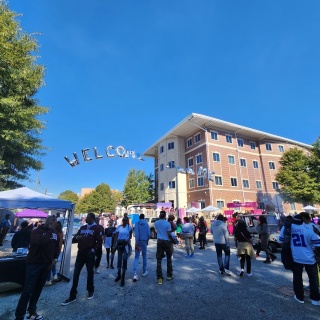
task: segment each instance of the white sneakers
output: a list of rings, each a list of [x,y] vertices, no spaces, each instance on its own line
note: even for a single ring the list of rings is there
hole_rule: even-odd
[[[297,295],[294,295],[294,299],[301,304],[305,303],[304,302],[303,300],[299,300],[296,296]]]
[[[95,273],[97,274],[101,273],[100,272],[99,268],[95,268]]]
[[[135,273],[133,277],[133,281],[135,282],[138,281],[139,278],[137,274]]]
[[[50,280],[48,281],[46,281],[45,286],[47,286],[52,285],[52,281]]]
[[[248,278],[249,277],[252,277],[253,274],[251,273],[247,273]]]
[[[320,306],[320,301],[311,300],[311,304],[314,305]]]
[[[141,275],[144,277],[148,275],[148,271],[146,271]]]

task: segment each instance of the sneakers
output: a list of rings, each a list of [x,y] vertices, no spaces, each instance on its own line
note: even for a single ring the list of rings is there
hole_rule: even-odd
[[[318,305],[319,306],[320,305],[320,301],[311,300],[311,304],[314,305]]]
[[[70,298],[70,297],[63,302],[60,304],[63,306],[69,305],[69,304],[74,302],[78,300],[75,298]]]
[[[294,299],[301,304],[304,304],[304,301],[303,300],[299,300],[296,296],[297,295],[294,295]]]
[[[172,280],[173,278],[173,276],[167,276],[167,280]]]
[[[137,274],[135,273],[133,277],[133,281],[135,282],[139,280],[137,279],[139,279]]]
[[[263,263],[267,264],[271,264],[271,260],[264,260]]]
[[[50,280],[48,281],[46,281],[45,286],[47,286],[52,285],[52,281]]]
[[[253,274],[251,273],[247,273],[248,278],[249,277],[252,277]]]
[[[148,275],[148,271],[144,271],[146,272],[143,272],[142,276],[144,277]]]
[[[226,275],[231,276],[232,276],[232,273],[227,269],[225,269],[224,272]]]
[[[89,300],[93,299],[94,295],[94,292],[88,292],[87,300]]]
[[[43,316],[39,315],[36,313],[30,314],[29,312],[29,316],[28,314],[27,319],[34,320],[42,320],[43,318]]]
[[[59,279],[57,275],[54,275],[52,279],[52,281],[58,281]]]
[[[158,278],[158,285],[162,285],[163,283],[163,279],[162,278]]]
[[[100,272],[99,268],[95,268],[95,273],[97,274],[101,273]]]
[[[244,269],[241,269],[241,270],[239,274],[240,277],[242,277],[244,273]]]
[[[192,256],[190,254],[186,254],[185,256],[186,258],[190,258]]]
[[[278,258],[274,255],[274,256],[271,257],[272,262]]]
[[[190,253],[190,258],[194,257],[194,256],[193,252],[191,255]]]

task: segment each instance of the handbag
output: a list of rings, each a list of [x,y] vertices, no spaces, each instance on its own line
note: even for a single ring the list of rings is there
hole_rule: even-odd
[[[243,233],[241,231],[241,235],[245,238],[244,239],[251,244],[253,244],[253,240],[254,239],[250,238],[249,239],[245,237]]]

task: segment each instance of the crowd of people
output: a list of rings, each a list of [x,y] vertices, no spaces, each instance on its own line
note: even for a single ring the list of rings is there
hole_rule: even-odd
[[[87,275],[87,300],[94,298],[94,273],[98,273],[104,246],[106,257],[106,268],[117,269],[114,281],[119,282],[121,287],[125,286],[128,263],[129,258],[134,250],[133,275],[133,282],[139,281],[139,273],[144,277],[148,275],[147,254],[150,237],[150,229],[144,214],[140,214],[138,222],[133,226],[127,214],[120,218],[110,216],[101,226],[101,220],[92,213],[88,213],[85,222],[71,241],[78,244],[78,250],[75,263],[72,286],[68,298],[61,303],[63,307],[77,300],[77,289],[82,268],[86,265]],[[158,219],[155,223],[155,228],[157,232],[156,263],[155,274],[159,285],[163,284],[165,276],[168,281],[173,280],[173,255],[175,248],[185,248],[185,258],[190,259],[195,258],[195,243],[199,242],[198,250],[205,250],[207,242],[207,232],[211,232],[214,242],[216,256],[220,275],[231,276],[235,274],[230,271],[230,236],[224,214],[219,214],[213,219],[209,229],[204,218],[195,216],[183,218],[183,222],[172,214],[167,215],[166,211],[161,211]],[[12,247],[14,252],[21,247],[28,247],[29,251],[27,258],[26,279],[16,310],[16,319],[22,319],[28,310],[28,319],[43,319],[36,311],[36,306],[44,285],[57,279],[56,263],[60,260],[63,241],[62,226],[55,216],[49,216],[44,223],[31,231],[26,223],[21,224],[20,230],[16,232],[12,240]],[[309,278],[310,299],[313,305],[320,305],[318,266],[320,262],[320,228],[311,222],[310,215],[303,211],[291,221],[290,228],[290,237],[293,261],[292,265],[294,298],[298,303],[304,303],[304,291],[302,279],[302,272],[305,267]],[[252,235],[247,229],[246,223],[239,215],[235,221],[233,233],[236,247],[236,253],[240,266],[238,276],[242,277],[246,273],[248,277],[252,276],[252,261],[264,250],[266,258],[263,262],[268,264],[275,260],[276,256],[268,250],[268,224],[264,215],[260,215],[257,222],[260,236],[256,253],[253,247]],[[280,235],[280,241],[284,242],[287,235],[283,226]],[[139,265],[140,253],[142,257],[142,269],[140,273],[138,269]],[[161,268],[164,260],[166,264],[166,272]],[[131,246],[132,237],[135,237],[135,247]],[[116,264],[113,262],[116,256]]]

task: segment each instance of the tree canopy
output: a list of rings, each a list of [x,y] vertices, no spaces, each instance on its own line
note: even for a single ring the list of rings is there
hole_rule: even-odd
[[[40,159],[45,153],[46,148],[42,144],[41,133],[44,128],[44,122],[38,117],[48,112],[47,108],[39,106],[35,96],[39,88],[43,85],[44,67],[37,64],[37,58],[38,46],[36,41],[33,36],[23,32],[18,22],[15,20],[18,15],[10,10],[5,2],[0,0],[0,180],[0,189],[8,189],[22,186],[18,181],[29,179],[29,169],[39,170],[42,169],[43,165]]]
[[[58,200],[59,199],[70,201],[74,204],[76,204],[78,202],[78,198],[79,198],[77,194],[74,192],[70,190],[67,190],[63,192],[58,196]]]
[[[297,148],[290,149],[284,153],[280,161],[281,167],[276,176],[276,179],[280,185],[280,192],[285,202],[295,202],[305,204],[313,204],[320,203],[320,168],[319,164],[320,144],[319,139],[313,146],[315,147],[310,150],[310,155],[308,155],[303,151]]]

